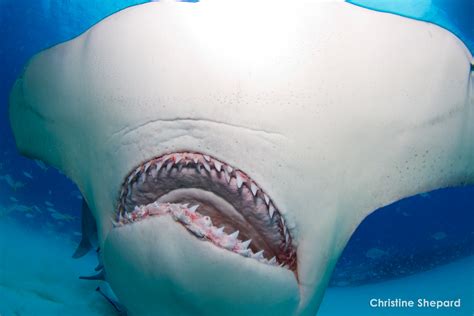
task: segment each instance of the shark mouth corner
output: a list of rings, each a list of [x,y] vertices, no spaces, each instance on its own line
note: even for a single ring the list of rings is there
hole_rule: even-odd
[[[142,163],[127,176],[122,186],[117,208],[115,227],[126,225],[154,216],[170,215],[175,221],[183,226],[192,234],[202,240],[210,242],[219,247],[265,264],[283,267],[292,271],[297,275],[297,261],[296,248],[290,231],[284,218],[271,198],[245,173],[213,157],[195,152],[178,152],[163,155]]]

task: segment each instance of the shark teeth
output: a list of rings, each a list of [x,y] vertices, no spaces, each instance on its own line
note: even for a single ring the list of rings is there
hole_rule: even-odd
[[[218,237],[222,237],[224,234],[224,227],[219,227],[221,228],[216,228],[213,233],[214,233],[214,235]]]
[[[238,235],[239,235],[239,231],[238,230],[233,233],[229,235],[229,238],[236,239],[237,239]]]
[[[247,249],[249,246],[251,242],[251,239],[248,240],[241,243],[243,244],[241,244],[243,248],[243,249]]]
[[[228,184],[230,183],[231,177],[227,170],[225,170],[224,174],[225,172],[225,178]]]
[[[269,260],[269,264],[274,265],[278,264],[277,263],[276,257],[275,256],[273,257]]]
[[[273,216],[275,212],[275,210],[272,204],[270,204],[268,210],[268,211],[270,218],[273,218]]]
[[[142,173],[139,178],[139,183],[144,183],[146,180],[146,173]]]
[[[240,249],[242,250],[238,250],[237,253],[245,257],[251,257],[252,253],[253,252],[249,249]]]
[[[151,165],[151,161],[150,161],[144,165],[144,172],[146,173]]]
[[[240,190],[241,186],[242,188],[243,180],[239,173],[236,174],[236,180],[237,186]]]
[[[253,255],[252,258],[259,260],[260,260],[264,259],[263,252],[264,254],[264,250],[262,250],[258,252]]]
[[[203,165],[208,172],[211,172],[211,168],[209,164],[205,161],[204,160]]]
[[[196,205],[192,206],[192,207],[188,209],[191,213],[193,213],[198,209],[199,205]]]
[[[270,199],[269,198],[265,193],[263,194],[265,202],[268,207],[269,204]]]
[[[275,257],[269,260],[264,257],[264,249],[255,253],[249,248],[251,241],[250,239],[245,241],[238,239],[239,234],[238,230],[230,234],[226,234],[223,227],[218,228],[212,225],[212,221],[209,216],[204,216],[196,211],[199,205],[195,205],[191,207],[187,204],[165,203],[160,203],[156,201],[147,205],[136,206],[133,212],[127,212],[123,215],[119,214],[117,221],[112,221],[114,227],[118,228],[124,225],[137,222],[152,216],[157,216],[170,215],[172,219],[181,224],[191,233],[197,237],[213,243],[217,246],[228,250],[247,258],[253,259],[265,264],[276,266],[281,265],[277,261]]]
[[[156,178],[158,173],[159,169],[158,170],[155,166],[154,168],[152,167],[150,174],[152,177],[152,178]]]
[[[133,215],[127,215],[130,211],[130,205],[127,210],[126,202],[130,204],[132,192],[136,189],[136,185],[140,185],[149,179],[155,179],[161,176],[160,171],[165,171],[172,174],[183,172],[183,168],[194,168],[201,176],[214,177],[231,186],[234,184],[233,188],[237,188],[240,194],[248,194],[253,197],[255,205],[263,206],[263,210],[267,212],[267,220],[269,225],[274,225],[280,232],[284,250],[293,251],[290,246],[293,244],[292,237],[286,225],[286,221],[280,212],[276,208],[274,203],[267,193],[262,190],[255,181],[254,181],[243,172],[211,156],[198,153],[188,152],[178,152],[176,153],[166,154],[148,161],[139,166],[129,174],[120,191],[118,210],[118,220],[112,223],[115,226],[120,226],[127,222],[132,222],[137,218],[141,218],[141,215],[133,211]],[[220,228],[214,228],[216,238],[230,240],[234,239],[238,242],[238,231],[228,235]],[[233,246],[239,248],[243,256],[249,257],[248,253],[244,250],[248,249],[248,241],[240,242],[241,243]],[[198,214],[197,210],[200,205],[195,205],[189,206],[184,206],[189,214]],[[197,236],[204,234],[201,230],[191,225],[190,228]],[[163,215],[157,211],[156,205],[149,214],[150,216]],[[176,217],[176,221],[179,221],[186,226],[186,217]],[[235,178],[235,182],[231,181]],[[246,189],[242,189],[245,185]]]
[[[160,161],[156,163],[156,171],[159,172],[163,164],[163,161]]]
[[[252,196],[256,196],[257,192],[259,189],[256,185],[252,182],[250,186],[252,194],[254,195]]]
[[[177,165],[182,158],[184,158],[179,154],[177,154],[173,157],[175,158],[174,161]]]

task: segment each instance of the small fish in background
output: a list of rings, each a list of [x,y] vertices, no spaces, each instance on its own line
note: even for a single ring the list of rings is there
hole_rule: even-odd
[[[12,196],[11,195],[9,199],[13,202],[16,203],[20,202],[19,201],[19,200]]]
[[[48,207],[46,208],[48,212],[53,213],[57,213],[57,211],[52,207]]]
[[[16,192],[19,189],[23,188],[25,185],[25,183],[18,181],[16,182],[11,185],[12,189]]]
[[[367,258],[374,259],[379,259],[384,256],[387,256],[388,254],[388,252],[387,252],[375,247],[368,250],[365,255]]]
[[[14,191],[18,191],[16,190],[22,188],[26,185],[23,182],[14,180],[10,174],[8,174],[4,176],[0,176],[0,179],[4,180]]]
[[[448,235],[444,232],[440,231],[441,232],[437,232],[430,236],[434,239],[440,241],[438,240],[442,240],[446,238],[447,236]]]
[[[422,193],[419,195],[423,198],[431,198],[431,197],[429,193]]]
[[[31,173],[24,171],[23,170],[23,175],[28,178],[31,179],[33,179],[33,175],[32,177]]]
[[[58,213],[50,213],[51,217],[59,221],[72,222],[76,220],[77,218],[77,217],[62,213],[56,212]]]
[[[42,213],[42,211],[37,205],[33,205],[32,207],[36,212],[41,213]]]
[[[70,196],[77,198],[77,199],[82,200],[83,198],[81,193],[78,190],[74,190],[70,192]]]
[[[53,206],[54,208],[54,204],[46,200],[45,202],[44,200],[44,204],[47,206],[52,208]]]
[[[32,212],[33,210],[33,208],[29,206],[22,204],[14,204],[9,207],[10,212],[14,211],[17,212],[21,212],[25,213]]]
[[[58,211],[51,207],[49,207],[46,209],[50,212],[50,216],[55,219],[59,221],[66,221],[71,222],[77,219],[77,217],[64,213]]]
[[[38,160],[34,159],[36,160],[34,160],[36,164],[39,168],[45,172],[49,169],[48,168],[42,161]]]
[[[24,217],[30,218],[28,219],[32,219],[36,216],[32,215],[34,214],[28,213],[24,215],[26,216]]]

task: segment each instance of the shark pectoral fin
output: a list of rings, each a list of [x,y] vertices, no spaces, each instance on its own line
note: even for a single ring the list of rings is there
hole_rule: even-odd
[[[96,271],[100,271],[100,270],[104,269],[103,263],[101,250],[99,246],[96,251],[97,255],[98,263],[94,270]]]
[[[103,268],[100,272],[94,275],[90,276],[80,276],[79,279],[86,280],[100,280],[105,281],[105,271]]]
[[[80,258],[87,254],[90,250],[92,247],[91,243],[90,242],[86,237],[85,239],[83,234],[83,238],[82,238],[73,255],[71,256],[74,258]]]
[[[100,293],[114,308],[120,316],[127,316],[127,313],[126,308],[115,299],[110,296],[104,292],[104,290],[100,288],[100,286],[99,285],[96,289],[96,291]]]
[[[102,270],[104,267],[102,262],[99,262],[95,269],[93,270],[97,271]]]
[[[94,243],[96,243],[97,237],[97,228],[95,220],[84,198],[82,200],[81,230],[82,228],[82,238],[79,244],[72,257],[74,258],[78,258],[82,257],[88,253],[92,248]]]

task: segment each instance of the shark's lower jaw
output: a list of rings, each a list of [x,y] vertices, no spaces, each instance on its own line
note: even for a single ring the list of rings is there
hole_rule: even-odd
[[[128,175],[121,189],[117,211],[117,227],[125,225],[151,217],[169,215],[198,238],[208,241],[219,247],[259,261],[264,264],[282,266],[296,273],[297,269],[296,247],[284,218],[273,201],[246,173],[212,157],[200,153],[178,152],[164,155],[150,160],[140,165]]]

